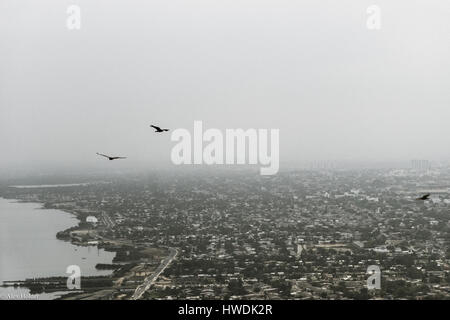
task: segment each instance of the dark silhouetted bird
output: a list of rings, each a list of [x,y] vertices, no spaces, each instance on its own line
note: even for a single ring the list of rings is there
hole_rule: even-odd
[[[167,131],[169,131],[169,129],[163,129],[159,127],[154,125],[151,125],[149,126],[155,129],[155,133],[161,133]]]
[[[95,154],[108,158],[110,160],[122,159],[126,159],[126,157],[120,157],[114,156],[110,156],[98,153]]]
[[[428,200],[430,195],[429,193],[424,195],[423,196],[416,199],[417,200]]]

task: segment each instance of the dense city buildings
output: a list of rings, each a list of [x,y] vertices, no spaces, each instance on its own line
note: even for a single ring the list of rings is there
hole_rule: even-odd
[[[105,177],[76,177],[80,184],[73,184],[75,177],[42,178],[38,183],[62,185],[30,188],[13,186],[26,181],[4,181],[0,190],[0,197],[44,203],[46,208],[56,208],[76,214],[80,221],[79,226],[59,233],[58,237],[81,245],[89,243],[117,252],[113,265],[100,267],[115,269],[112,276],[92,280],[91,285],[64,298],[137,299],[448,299],[450,295],[450,220],[450,169],[438,168],[424,172],[408,169],[340,170],[336,169],[285,171],[273,176],[263,176],[251,171],[160,172],[130,176],[112,175]],[[381,273],[380,289],[367,288],[368,266],[379,266]],[[432,193],[428,201],[415,200],[424,193]]]

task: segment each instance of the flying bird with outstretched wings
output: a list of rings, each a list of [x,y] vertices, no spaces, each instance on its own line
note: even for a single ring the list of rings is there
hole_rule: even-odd
[[[423,197],[416,198],[416,200],[420,200],[424,201],[429,199],[430,195],[430,193],[428,193],[422,196]]]
[[[126,157],[110,156],[104,154],[96,153],[97,155],[105,157],[109,159],[110,160],[125,159],[126,159]]]
[[[169,131],[169,129],[163,129],[159,127],[154,125],[151,125],[149,126],[155,129],[155,133],[162,133],[166,131]]]

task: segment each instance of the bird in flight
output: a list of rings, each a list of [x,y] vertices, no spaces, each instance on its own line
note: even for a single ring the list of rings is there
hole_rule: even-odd
[[[428,200],[430,195],[430,193],[428,193],[424,195],[423,196],[416,199],[417,200]]]
[[[169,129],[163,129],[159,127],[154,125],[151,125],[149,126],[155,129],[155,133],[161,133],[167,131],[169,131]]]
[[[108,158],[110,160],[122,159],[126,159],[126,157],[125,157],[109,156],[104,154],[96,153],[98,155]]]

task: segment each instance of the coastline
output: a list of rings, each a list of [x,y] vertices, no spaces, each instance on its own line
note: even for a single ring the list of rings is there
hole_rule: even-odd
[[[76,294],[76,292],[67,290],[66,285],[67,277],[63,277],[54,274],[51,276],[40,276],[36,277],[28,276],[24,279],[4,279],[0,286],[3,290],[4,294],[0,298],[9,300],[16,299],[38,299],[42,296],[47,300],[61,299],[68,295]],[[108,246],[104,246],[97,242],[96,244],[79,241],[70,237],[68,238],[57,236],[61,233],[81,230],[80,225],[83,221],[82,214],[72,210],[62,209],[55,206],[47,202],[41,202],[36,199],[25,199],[18,197],[13,197],[0,194],[0,198],[10,203],[23,204],[32,204],[37,207],[32,210],[52,210],[66,214],[68,218],[73,219],[73,225],[65,229],[56,232],[53,236],[55,240],[68,243],[77,251],[77,247],[88,247],[87,250],[92,250],[89,248],[95,248],[97,252],[102,251],[115,254],[118,253]],[[106,275],[85,276],[82,278],[93,278],[97,280],[105,277],[110,278],[114,272],[114,268],[97,268],[98,265],[106,265],[100,262],[92,265],[92,268],[101,273],[109,273]],[[42,292],[33,293],[43,282],[47,283]],[[58,284],[53,287],[47,284],[57,280]]]
[[[16,299],[29,299],[26,293],[38,294],[40,299],[49,299],[43,296],[52,293],[56,295],[48,300],[97,299],[130,299],[139,284],[145,282],[148,277],[158,270],[162,260],[168,257],[170,249],[156,245],[144,243],[136,244],[131,240],[114,238],[114,225],[104,213],[89,209],[78,203],[71,198],[65,199],[45,195],[52,193],[21,190],[5,186],[0,188],[0,199],[17,204],[33,204],[34,209],[57,211],[45,224],[54,226],[51,232],[53,239],[48,239],[48,234],[42,238],[42,229],[39,241],[35,241],[35,246],[40,246],[33,256],[43,248],[47,251],[36,259],[39,265],[35,265],[31,257],[25,252],[18,255],[18,260],[23,264],[23,260],[28,260],[27,267],[33,266],[32,273],[38,274],[35,279],[30,277],[28,272],[25,280],[17,281],[25,277],[3,276],[7,280],[16,278],[16,281],[9,281],[8,288],[12,290],[16,287],[23,288],[26,296],[20,295],[20,290],[14,293],[19,293]],[[67,290],[67,283],[69,274],[64,273],[69,265],[79,265],[82,271],[81,282],[81,290]],[[35,236],[33,221],[38,225],[41,220],[38,215],[32,215],[30,223],[24,223],[28,235]],[[15,222],[6,216],[4,222],[11,221],[11,226],[26,221],[27,217],[21,217],[16,214],[21,214],[20,209],[15,213],[15,208],[8,209],[5,205],[5,209],[9,210],[21,220]],[[71,224],[62,224],[55,219],[61,212],[73,219]],[[61,249],[65,246],[56,246],[57,251],[52,248],[54,241],[71,246],[78,247],[78,249]],[[14,275],[15,266],[12,259],[5,274]],[[88,216],[95,216],[99,220],[92,222],[88,221]],[[0,287],[0,298],[6,294],[4,288]],[[96,249],[95,257],[87,251]],[[5,232],[6,240],[14,239]],[[8,262],[8,255],[3,253],[4,260]],[[16,239],[17,243],[21,243],[21,239]],[[59,257],[54,262],[54,257]],[[62,265],[62,261],[68,262]]]
[[[63,230],[58,231],[55,235],[56,239],[61,241],[70,242],[72,245],[84,247],[90,246],[94,246],[98,249],[102,249],[105,251],[113,253],[117,253],[117,251],[111,249],[111,247],[95,245],[77,241],[72,238],[58,237],[58,234],[81,230],[80,225],[83,221],[81,217],[84,214],[81,214],[75,210],[71,210],[66,208],[60,208],[55,206],[48,202],[43,202],[36,200],[30,200],[17,198],[13,198],[0,194],[0,199],[4,199],[10,201],[14,203],[20,203],[35,204],[39,206],[36,210],[55,210],[63,212],[69,215],[77,220],[77,224],[73,226]]]

